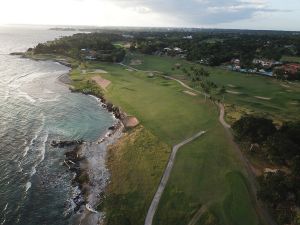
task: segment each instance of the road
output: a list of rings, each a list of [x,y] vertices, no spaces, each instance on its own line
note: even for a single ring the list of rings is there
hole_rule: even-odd
[[[147,214],[144,225],[152,225],[153,219],[162,195],[170,176],[175,160],[177,152],[181,147],[189,143],[206,133],[206,131],[201,131],[193,136],[193,137],[187,139],[180,143],[176,145],[172,148],[172,152],[168,161],[168,163],[160,182],[160,183],[149,208]]]

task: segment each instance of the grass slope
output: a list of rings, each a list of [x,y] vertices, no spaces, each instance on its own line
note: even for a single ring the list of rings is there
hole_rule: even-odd
[[[118,143],[110,147],[109,152],[108,165],[111,175],[111,181],[108,187],[108,194],[104,203],[107,220],[107,225],[113,225],[120,224],[124,225],[129,224],[143,224],[149,204],[156,190],[155,188],[158,184],[160,180],[161,174],[164,169],[167,160],[170,153],[170,147],[162,142],[150,132],[141,126],[125,134],[118,142]]]

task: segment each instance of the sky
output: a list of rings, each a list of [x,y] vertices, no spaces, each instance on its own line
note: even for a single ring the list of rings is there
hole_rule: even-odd
[[[50,25],[80,25],[103,26],[128,26],[157,27],[180,27],[213,28],[248,29],[287,30],[300,31],[300,0],[0,0],[0,24],[27,24]]]

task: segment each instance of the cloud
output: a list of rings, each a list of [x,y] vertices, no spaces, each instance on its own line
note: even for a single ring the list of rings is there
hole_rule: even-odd
[[[254,16],[258,13],[266,13],[282,11],[280,10],[271,8],[266,0],[111,0],[109,1],[114,2],[122,7],[126,7],[134,9],[141,14],[153,12],[161,14],[183,22],[184,23],[198,25],[210,25],[222,23],[228,23],[252,18]]]

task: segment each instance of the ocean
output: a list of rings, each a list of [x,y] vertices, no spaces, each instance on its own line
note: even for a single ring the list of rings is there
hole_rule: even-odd
[[[82,139],[88,141],[96,141],[114,122],[113,116],[101,107],[96,98],[80,94],[71,93],[66,85],[59,82],[58,77],[69,72],[69,68],[50,61],[37,61],[9,55],[9,53],[24,51],[40,43],[74,33],[65,31],[61,32],[50,30],[44,27],[0,27],[0,169],[0,225],[59,225],[70,224],[71,212],[68,207],[70,198],[75,190],[71,182],[73,176],[63,164],[64,156],[64,150],[51,147],[52,140],[73,140]]]

